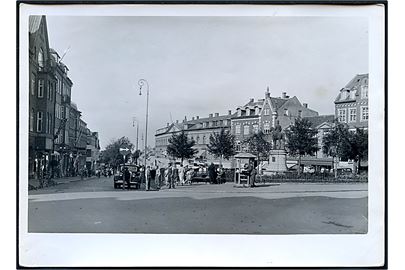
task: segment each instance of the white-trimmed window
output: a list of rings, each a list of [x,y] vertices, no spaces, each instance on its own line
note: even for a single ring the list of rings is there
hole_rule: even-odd
[[[368,113],[368,106],[365,106],[361,107],[361,120],[364,121],[368,121],[369,116]]]
[[[264,115],[270,115],[270,109],[265,109],[264,111]]]
[[[349,122],[356,122],[357,111],[356,108],[350,108],[349,111]]]
[[[269,134],[270,132],[270,123],[266,122],[267,123],[264,123],[263,127],[263,131],[265,134]]]
[[[34,74],[32,74],[31,79],[30,85],[31,87],[31,95],[34,95],[35,93],[35,84],[36,78]]]
[[[35,112],[33,108],[32,108],[30,112],[30,115],[29,128],[30,131],[34,131],[34,116]]]
[[[241,127],[238,123],[238,125],[235,125],[235,134],[240,134],[241,132]]]
[[[339,122],[346,122],[346,109],[338,109],[338,118]]]
[[[39,79],[38,82],[38,98],[43,98],[44,92],[44,81],[43,79]]]
[[[363,99],[368,98],[368,86],[364,85],[361,87],[361,98]]]
[[[50,100],[51,98],[51,90],[50,81],[47,81],[47,85],[46,89],[47,93],[47,99]]]
[[[254,124],[253,127],[254,133],[258,133],[259,129],[259,125],[258,124]]]
[[[244,135],[248,135],[250,133],[250,129],[249,125],[245,125],[244,128]]]
[[[37,128],[36,127],[37,132],[42,132],[43,118],[43,112],[39,112],[41,111],[37,112],[37,121],[36,126]]]
[[[44,56],[42,48],[41,47],[38,53],[38,57],[37,60],[38,62],[39,70],[42,70],[44,66]]]

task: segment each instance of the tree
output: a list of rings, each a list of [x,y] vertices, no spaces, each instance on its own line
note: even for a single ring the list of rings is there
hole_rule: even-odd
[[[225,129],[221,129],[220,133],[215,133],[210,135],[210,142],[207,147],[208,147],[208,151],[216,157],[220,157],[220,163],[222,166],[222,162],[223,158],[228,159],[236,153],[235,148],[235,139],[234,135],[230,134],[230,132],[225,132]]]
[[[196,144],[194,140],[189,140],[187,136],[184,131],[182,131],[178,134],[173,134],[171,138],[168,139],[169,143],[167,147],[167,151],[168,155],[173,157],[174,158],[180,158],[182,164],[184,159],[188,159],[193,157],[198,151],[192,147]]]
[[[269,152],[271,149],[271,143],[266,139],[266,135],[261,131],[260,131],[256,133],[255,133],[244,141],[244,143],[247,147],[248,152],[254,154],[258,159],[258,164],[260,163],[261,159],[261,157],[265,157],[264,158],[268,157]]]
[[[357,173],[360,162],[362,159],[368,156],[368,133],[363,129],[356,128],[356,132],[351,132],[346,124],[340,123],[336,121],[334,127],[324,136],[323,141],[323,152],[331,156],[335,159],[339,157],[342,159],[352,159],[357,163],[355,169],[356,173]],[[337,176],[337,159],[334,163],[335,179]]]
[[[120,153],[119,149],[123,147],[128,148],[132,150],[134,146],[133,145],[127,137],[122,137],[116,140],[111,140],[111,142],[107,145],[105,150],[102,151],[102,162],[112,164],[113,166],[117,166],[120,164],[125,163],[125,161],[123,157]]]
[[[318,144],[318,140],[316,136],[317,134],[317,130],[313,129],[311,123],[307,120],[303,118],[299,118],[295,120],[294,124],[289,127],[286,131],[287,145],[286,144],[289,154],[294,156],[298,156],[298,176],[300,175],[301,169],[301,157],[304,155],[312,155],[316,153],[319,149]]]
[[[136,165],[138,162],[138,160],[142,153],[140,150],[136,150],[132,155],[132,157],[135,161]]]

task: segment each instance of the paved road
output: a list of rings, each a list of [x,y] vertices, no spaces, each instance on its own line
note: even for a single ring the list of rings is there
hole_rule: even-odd
[[[29,192],[29,232],[66,232],[143,233],[172,233],[263,234],[316,234],[367,233],[367,184],[276,184],[253,188],[235,188],[232,184],[216,185],[205,184],[179,187],[173,190],[165,189],[158,191],[130,191],[114,190],[111,178],[96,178]]]

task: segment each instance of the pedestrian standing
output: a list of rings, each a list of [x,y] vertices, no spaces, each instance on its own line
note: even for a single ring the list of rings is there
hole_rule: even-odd
[[[156,189],[158,190],[160,189],[161,181],[161,168],[160,170],[159,165],[156,169]]]
[[[208,168],[208,173],[211,185],[212,184],[215,182],[215,167],[213,163],[211,163]]]
[[[157,189],[156,176],[156,167],[152,166],[150,170],[150,182],[154,184],[155,185],[155,189]]]
[[[172,166],[170,163],[169,166],[167,170],[168,187],[169,189],[174,188],[173,170]]]
[[[174,189],[177,184],[178,186],[179,180],[179,172],[178,167],[177,169],[175,162],[174,165],[172,169],[172,177],[173,187]]]
[[[131,176],[129,171],[127,167],[124,167],[123,174],[123,180],[122,189],[125,190],[125,185],[127,185],[127,188],[129,191],[130,187],[130,180]]]
[[[147,166],[145,172],[145,188],[147,191],[150,190],[150,166]]]
[[[178,170],[179,178],[181,186],[182,185],[184,185],[185,177],[185,171],[183,165],[181,164]]]

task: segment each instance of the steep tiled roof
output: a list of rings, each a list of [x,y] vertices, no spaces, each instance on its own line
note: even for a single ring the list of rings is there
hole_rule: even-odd
[[[304,117],[304,119],[306,119],[312,123],[313,127],[316,127],[325,122],[333,123],[335,116],[333,115],[319,115],[321,116]]]
[[[42,17],[43,16],[34,15],[30,15],[29,18],[29,33],[34,33],[38,30],[41,23]]]
[[[354,94],[359,95],[360,95],[360,90],[362,85],[367,85],[368,87],[368,80],[369,74],[357,74],[352,80],[347,83],[345,87],[341,89],[337,97],[336,96],[335,102],[341,102],[355,100],[355,98],[353,99],[349,93],[345,99],[340,98],[342,97],[342,91],[352,92],[355,91],[356,93]]]
[[[274,109],[277,110],[289,99],[276,98],[270,97],[271,102]]]

